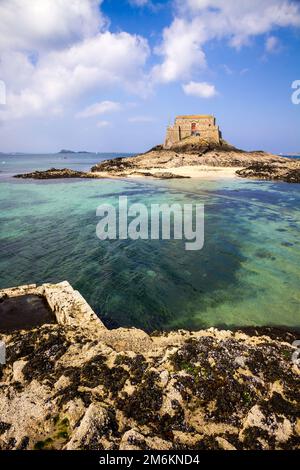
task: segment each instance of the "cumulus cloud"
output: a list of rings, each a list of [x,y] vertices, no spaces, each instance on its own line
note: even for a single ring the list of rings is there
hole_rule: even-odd
[[[290,26],[300,26],[300,2],[293,0],[223,0],[173,0],[176,6],[174,18],[171,24],[163,30],[161,43],[154,49],[159,61],[153,67],[149,76],[146,71],[150,50],[147,40],[139,35],[109,31],[109,22],[101,11],[102,0],[0,0],[0,77],[7,85],[7,106],[0,110],[0,118],[8,120],[35,115],[63,114],[68,107],[77,110],[77,100],[83,95],[90,93],[94,96],[109,96],[109,90],[121,89],[136,94],[147,95],[154,83],[167,83],[181,79],[188,87],[197,72],[201,72],[207,67],[205,48],[208,42],[214,40],[226,41],[230,46],[238,48],[248,44],[252,37],[266,34],[266,51],[274,52],[279,45],[271,31],[275,28]],[[138,6],[152,5],[151,0],[130,0]]]
[[[238,2],[234,0],[188,0],[184,2],[176,0],[176,15],[171,25],[164,30],[162,43],[155,51],[164,58],[162,63],[154,67],[153,72],[155,79],[162,82],[169,82],[190,76],[195,69],[205,67],[206,61],[204,46],[211,40],[226,40],[230,46],[238,49],[249,44],[254,37],[270,33],[274,28],[283,27],[300,27],[300,3],[295,0],[242,0]]]
[[[183,90],[186,95],[195,96],[201,98],[211,98],[217,95],[217,92],[214,85],[206,82],[194,82],[192,81],[182,86]]]
[[[189,22],[184,19],[176,18],[170,27],[165,29],[163,33],[163,40],[162,45],[156,48],[156,53],[164,57],[164,60],[162,64],[154,66],[153,71],[153,77],[155,81],[168,82],[180,79],[184,79],[189,73],[192,67],[204,68],[206,65],[205,55],[201,47],[201,41],[199,40],[201,36],[201,29],[190,27]]]
[[[0,49],[19,49],[42,50],[45,48],[62,48],[86,37],[94,36],[101,28],[106,27],[107,21],[98,8],[103,0],[1,0],[0,5],[1,28],[0,29]]]
[[[118,87],[136,93],[146,93],[144,66],[150,53],[147,41],[142,37],[124,32],[112,33],[106,29],[99,7],[101,0],[44,0],[43,5],[51,10],[50,22],[45,20],[45,10],[40,8],[41,0],[22,0],[22,8],[19,0],[3,0],[0,4],[0,14],[6,16],[5,27],[1,25],[0,42],[0,75],[7,85],[7,107],[0,112],[2,119],[21,118],[28,115],[55,113],[62,110],[70,102],[74,103],[78,97],[87,92]],[[58,42],[52,45],[52,39]],[[13,12],[15,16],[13,25]]]
[[[120,103],[112,101],[101,101],[103,102],[95,103],[87,107],[82,111],[76,114],[76,117],[81,118],[86,118],[95,116],[112,112],[120,111],[121,107]]]

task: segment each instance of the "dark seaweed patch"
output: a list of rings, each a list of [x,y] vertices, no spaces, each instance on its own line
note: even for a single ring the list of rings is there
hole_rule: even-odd
[[[162,390],[156,385],[159,375],[152,371],[146,373],[143,381],[135,390],[132,395],[124,394],[124,397],[117,400],[117,407],[122,410],[127,417],[135,419],[140,424],[148,424],[160,421],[159,420],[159,413],[162,403]]]

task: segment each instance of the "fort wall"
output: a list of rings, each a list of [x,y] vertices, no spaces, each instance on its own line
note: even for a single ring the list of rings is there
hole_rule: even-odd
[[[218,145],[220,142],[220,133],[219,128],[216,124],[215,116],[205,115],[184,115],[182,116],[177,116],[173,126],[169,126],[167,129],[164,148],[168,149],[185,139],[192,137],[199,137],[199,143],[204,141]]]

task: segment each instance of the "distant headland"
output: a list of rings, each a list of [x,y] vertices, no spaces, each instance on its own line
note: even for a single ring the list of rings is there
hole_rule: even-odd
[[[59,151],[58,154],[87,154],[91,153],[91,152],[83,150],[84,151],[76,151],[65,149],[63,149]]]

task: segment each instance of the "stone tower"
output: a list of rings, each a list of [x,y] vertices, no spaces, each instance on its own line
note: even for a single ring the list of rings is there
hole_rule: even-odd
[[[209,144],[220,145],[221,134],[217,125],[216,127],[216,120],[214,116],[210,115],[183,115],[176,117],[174,125],[167,128],[166,136],[164,146],[164,148],[169,149],[175,145],[189,143]]]

